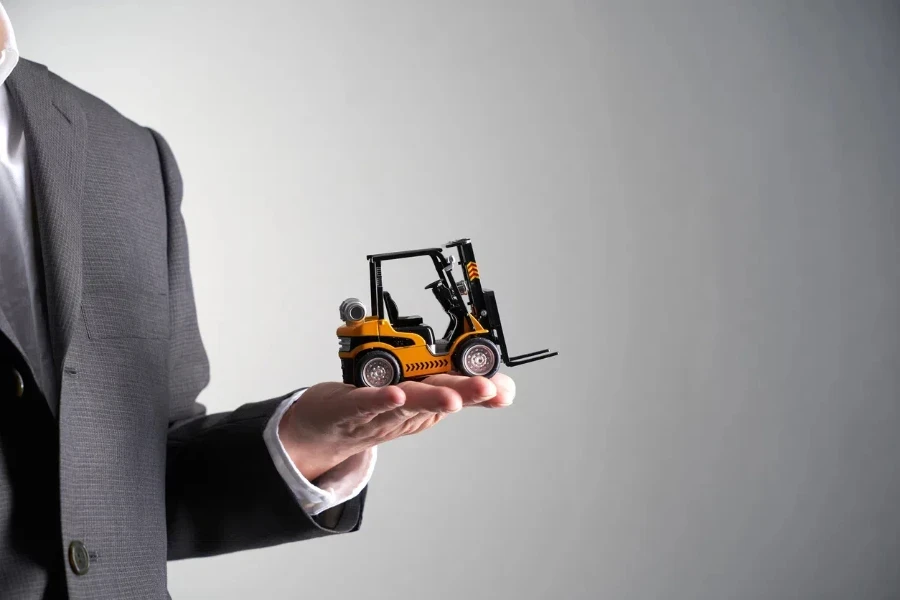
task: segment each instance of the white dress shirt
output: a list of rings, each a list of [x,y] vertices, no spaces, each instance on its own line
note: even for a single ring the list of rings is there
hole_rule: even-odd
[[[0,313],[6,315],[14,336],[39,380],[54,381],[47,371],[52,365],[45,309],[41,292],[39,258],[33,212],[33,206],[23,126],[10,101],[5,82],[20,58],[13,30],[5,9],[0,3]],[[290,459],[280,439],[278,429],[281,418],[287,409],[300,398],[304,390],[300,390],[284,401],[271,419],[264,432],[264,438],[275,466],[306,512],[315,515],[355,497],[368,484],[375,466],[377,454],[374,448],[352,457],[321,476],[315,486],[303,476]]]

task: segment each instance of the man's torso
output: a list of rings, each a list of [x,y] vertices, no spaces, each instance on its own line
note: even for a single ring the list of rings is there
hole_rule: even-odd
[[[10,383],[0,394],[0,463],[0,598],[41,598],[44,590],[62,587],[58,577],[66,576],[71,598],[120,597],[165,598],[166,557],[165,482],[166,435],[170,414],[168,380],[169,296],[166,198],[158,149],[150,131],[129,121],[101,101],[71,86],[39,65],[22,60],[7,84],[25,123],[38,236],[46,279],[46,308],[59,391],[58,398],[39,365],[29,367],[4,330],[4,382],[16,368],[27,388],[20,396]],[[89,571],[79,576],[69,562],[70,546],[81,543],[90,557]],[[58,421],[52,417],[58,400]]]

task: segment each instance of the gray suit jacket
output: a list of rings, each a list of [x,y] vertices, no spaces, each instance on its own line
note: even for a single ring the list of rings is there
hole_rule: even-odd
[[[166,561],[266,546],[359,529],[365,493],[344,505],[330,528],[305,514],[273,466],[263,439],[263,428],[282,398],[246,404],[234,412],[210,415],[195,399],[208,382],[208,362],[198,330],[183,219],[181,215],[182,180],[170,147],[158,133],[133,123],[100,100],[76,88],[38,64],[21,59],[6,85],[25,124],[56,376],[54,381],[36,381],[13,340],[1,335],[0,358],[25,373],[27,395],[3,400],[0,412],[0,598],[5,600],[67,597],[74,599],[166,598]]]

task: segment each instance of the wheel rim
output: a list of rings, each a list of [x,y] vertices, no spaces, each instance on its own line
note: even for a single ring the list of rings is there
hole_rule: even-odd
[[[484,344],[474,344],[465,350],[462,359],[463,365],[468,372],[474,375],[484,375],[490,372],[495,366],[495,356],[490,347]]]
[[[394,367],[388,359],[381,357],[377,357],[368,361],[363,367],[361,375],[363,382],[367,387],[383,387],[388,385],[394,380]]]

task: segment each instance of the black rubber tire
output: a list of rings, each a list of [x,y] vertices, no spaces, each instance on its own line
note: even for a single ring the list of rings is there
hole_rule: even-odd
[[[372,350],[356,360],[355,371],[354,369],[355,383],[356,387],[383,387],[399,383],[402,371],[399,363],[395,357],[389,352],[381,350]],[[392,371],[386,379],[388,381],[382,385],[372,385],[370,378],[366,376],[365,372],[366,366],[377,360],[386,361],[386,363],[382,362],[380,366],[387,367]]]
[[[454,353],[453,358],[454,365],[457,371],[461,374],[469,376],[481,376],[489,378],[496,374],[499,370],[501,362],[500,352],[498,346],[490,339],[483,337],[474,337],[468,339],[461,344]],[[482,372],[478,372],[466,366],[465,355],[475,347],[479,347],[491,357],[493,362],[489,370]]]

